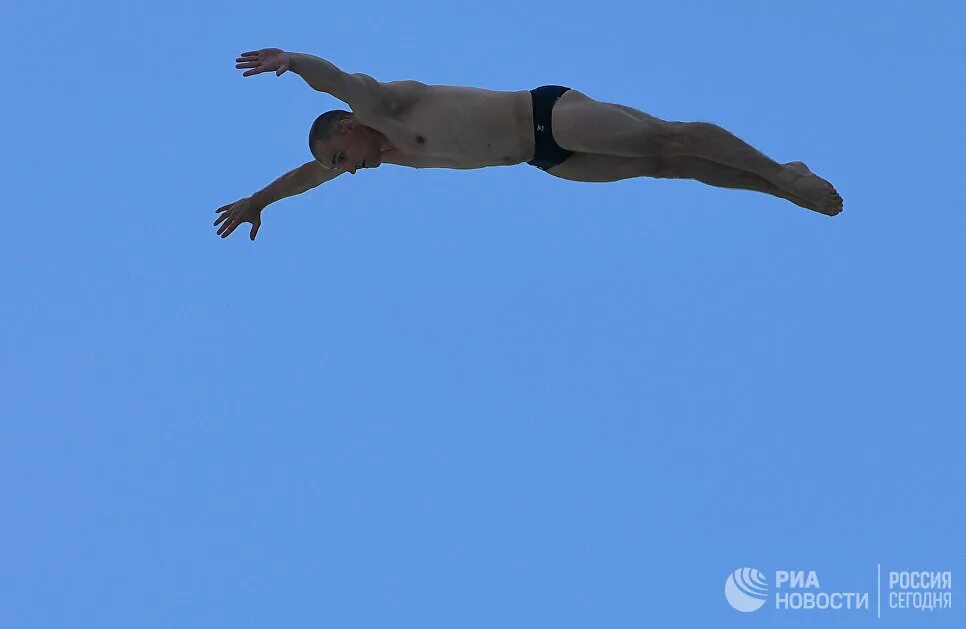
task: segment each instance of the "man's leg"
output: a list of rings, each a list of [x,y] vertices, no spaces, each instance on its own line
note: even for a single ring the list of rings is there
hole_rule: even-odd
[[[660,178],[677,178],[692,179],[717,187],[758,191],[788,200],[802,207],[816,211],[821,211],[815,204],[802,197],[791,193],[752,173],[698,157],[688,156],[674,156],[676,157],[658,158],[662,165],[657,174],[652,176]]]
[[[575,151],[630,157],[669,156],[689,156],[698,157],[754,174],[790,194],[807,199],[818,207],[817,211],[832,215],[841,211],[841,198],[829,183],[805,168],[790,168],[773,160],[722,128],[706,122],[668,122],[626,106],[597,101],[574,89],[562,95],[553,110],[553,134],[558,144],[563,148]]]
[[[802,207],[818,211],[814,204],[803,198],[790,193],[751,173],[700,158],[689,156],[655,157],[640,157],[634,158],[584,153],[576,153],[562,163],[549,169],[549,173],[568,180],[586,182],[609,182],[638,177],[647,177],[667,179],[692,179],[717,187],[758,191],[788,200]]]

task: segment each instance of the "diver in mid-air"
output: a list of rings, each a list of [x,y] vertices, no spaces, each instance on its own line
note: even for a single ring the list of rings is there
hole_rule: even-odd
[[[560,178],[584,182],[609,182],[636,177],[694,179],[713,186],[762,191],[831,217],[842,211],[842,199],[830,183],[816,175],[802,162],[777,163],[721,127],[705,122],[672,122],[656,118],[631,107],[594,100],[583,93],[566,87],[550,85],[527,91],[495,91],[471,87],[430,85],[411,80],[382,83],[365,74],[344,72],[327,61],[311,55],[270,48],[243,53],[236,61],[236,68],[245,70],[243,76],[291,71],[301,76],[310,86],[348,104],[352,111],[334,110],[320,115],[311,126],[308,146],[315,159],[292,170],[253,195],[217,209],[217,233],[225,238],[242,223],[251,223],[250,239],[254,240],[261,223],[261,211],[272,202],[306,191],[347,172],[353,174],[360,168],[374,168],[384,163],[420,168],[470,169],[527,163]]]

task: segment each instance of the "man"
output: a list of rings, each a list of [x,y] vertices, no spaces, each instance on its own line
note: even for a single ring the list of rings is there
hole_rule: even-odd
[[[272,202],[306,191],[343,174],[388,163],[417,168],[471,169],[525,162],[563,179],[586,182],[608,182],[635,177],[695,179],[714,186],[762,191],[831,217],[842,211],[842,199],[830,183],[812,173],[803,162],[777,163],[722,128],[705,122],[668,122],[629,107],[595,100],[579,91],[561,86],[545,86],[530,90],[508,92],[466,87],[428,85],[414,80],[380,83],[366,74],[348,74],[327,61],[311,55],[269,48],[241,53],[235,68],[244,69],[243,77],[273,71],[279,76],[289,70],[299,75],[311,86],[349,104],[351,111],[336,110],[320,115],[310,129],[309,146],[315,159],[283,175],[259,192],[216,210],[218,233],[224,239],[243,223],[251,223],[250,239],[254,240],[261,223],[261,211]]]

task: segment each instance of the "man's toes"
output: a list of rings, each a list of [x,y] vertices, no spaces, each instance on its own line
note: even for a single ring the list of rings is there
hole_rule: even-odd
[[[843,209],[843,201],[840,195],[833,189],[830,194],[827,200],[826,207],[830,216],[838,215]]]

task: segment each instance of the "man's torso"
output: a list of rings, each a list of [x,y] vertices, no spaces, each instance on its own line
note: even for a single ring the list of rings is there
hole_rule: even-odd
[[[361,122],[383,133],[393,147],[382,154],[382,162],[421,168],[447,168],[466,169],[515,164],[527,161],[533,157],[534,141],[531,97],[529,91],[505,92],[469,87],[427,85],[412,81],[383,84],[390,90],[391,112],[380,115],[357,114]]]

